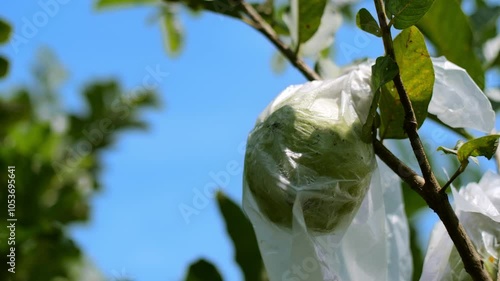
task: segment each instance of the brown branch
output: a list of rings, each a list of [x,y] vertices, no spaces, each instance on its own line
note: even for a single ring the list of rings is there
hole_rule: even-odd
[[[421,195],[431,209],[437,213],[443,223],[456,247],[463,261],[465,270],[471,275],[474,280],[492,280],[483,266],[482,262],[476,250],[459,221],[451,206],[447,197],[446,193],[440,193],[440,186],[433,173],[418,133],[418,124],[414,112],[411,101],[405,89],[399,73],[393,80],[405,113],[404,129],[408,136],[415,155],[417,159],[425,181]],[[387,24],[385,12],[382,0],[374,0],[383,40],[385,50],[387,55],[396,61],[390,28]]]
[[[301,60],[293,50],[281,41],[279,37],[274,30],[260,15],[250,4],[245,2],[246,1],[241,1],[241,7],[243,12],[251,19],[253,23],[251,26],[255,28],[270,40],[278,49],[308,80],[321,80],[321,76],[312,69],[302,60]]]

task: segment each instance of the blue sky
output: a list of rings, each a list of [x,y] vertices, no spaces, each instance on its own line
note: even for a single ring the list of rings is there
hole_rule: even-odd
[[[198,208],[199,214],[184,219],[179,210],[182,204],[193,206],[194,194],[215,182],[214,175],[226,174],[228,164],[241,169],[221,187],[234,200],[241,201],[241,171],[243,160],[241,147],[261,110],[287,85],[306,82],[299,72],[290,67],[281,75],[271,72],[270,61],[275,49],[264,37],[244,24],[218,15],[205,14],[195,17],[182,12],[182,20],[186,34],[185,47],[180,57],[173,59],[165,55],[159,25],[147,21],[155,16],[154,9],[140,8],[95,12],[90,1],[61,0],[58,8],[28,41],[18,46],[17,53],[9,44],[0,50],[7,54],[13,64],[9,77],[1,83],[1,88],[6,89],[33,81],[29,72],[39,48],[48,46],[69,70],[69,78],[62,90],[62,99],[66,108],[77,111],[82,109],[81,90],[86,83],[95,79],[117,78],[127,90],[140,86],[148,68],[158,68],[169,75],[159,83],[157,89],[163,103],[162,109],[142,114],[150,125],[149,131],[123,133],[114,147],[103,155],[104,169],[102,173],[103,191],[92,198],[92,220],[87,224],[74,227],[71,233],[97,267],[107,276],[124,273],[138,280],[181,280],[189,263],[200,257],[213,261],[227,280],[241,280],[241,275],[233,260],[233,250],[213,199],[209,198],[206,205]],[[364,56],[375,57],[383,53],[381,41],[372,36],[358,37],[362,33],[351,26],[343,26],[336,37],[336,47],[355,47],[354,53],[336,53],[335,61],[341,65]],[[38,1],[15,1],[0,15],[10,21],[18,33],[22,34],[27,20],[33,22],[43,9]],[[57,0],[41,0],[45,4]],[[450,140],[447,145],[453,146],[454,142]],[[425,223],[427,230],[431,224]]]

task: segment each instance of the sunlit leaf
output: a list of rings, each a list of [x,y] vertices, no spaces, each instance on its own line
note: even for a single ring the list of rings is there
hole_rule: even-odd
[[[417,28],[413,26],[402,31],[394,40],[394,48],[397,64],[399,68],[399,73],[405,89],[412,103],[416,118],[419,126],[421,126],[427,116],[427,110],[432,94],[434,82],[434,72],[432,62],[428,53],[423,36]],[[382,89],[382,95],[380,105],[381,117],[382,125],[381,123],[380,134],[381,138],[394,138],[398,139],[407,137],[403,128],[405,116],[398,94],[393,82],[388,82]]]
[[[316,32],[321,24],[321,19],[325,9],[327,2],[326,0],[296,0],[298,7],[298,41],[301,43],[308,41]]]
[[[335,5],[328,3],[325,8],[322,16],[321,17],[321,23],[319,27],[310,39],[300,45],[300,54],[306,57],[316,58],[323,55],[322,53],[327,49],[330,49],[333,43],[335,34],[342,22],[342,18],[340,14],[336,9]]]
[[[235,258],[240,267],[243,272],[246,281],[257,281],[261,280],[263,270],[263,262],[259,250],[256,237],[252,225],[242,211],[241,208],[232,201],[221,192],[217,192],[217,198],[219,209],[225,220],[227,231],[233,242],[235,250]]]
[[[404,29],[416,24],[429,9],[434,1],[435,0],[385,0],[385,5],[386,9],[393,17],[391,20],[395,28],[400,29]]]
[[[378,37],[381,37],[381,31],[379,26],[377,22],[367,9],[363,8],[358,11],[358,12],[356,16],[356,25],[361,29],[365,31]]]
[[[157,0],[100,0],[96,2],[96,7],[97,9],[110,8],[114,8],[128,6],[139,5],[146,4],[161,3]]]
[[[163,0],[163,2],[170,3],[181,3],[185,5],[193,11],[198,11],[202,10],[209,11],[220,14],[228,16],[237,18],[241,18],[240,9],[240,1],[236,0]]]
[[[223,280],[220,274],[215,266],[211,263],[203,259],[200,259],[190,265],[188,270],[187,275],[184,281],[221,281]]]
[[[474,52],[474,42],[473,33],[467,17],[463,12],[459,4],[456,0],[440,0],[434,2],[431,8],[417,24],[418,27],[422,32],[434,45],[439,55],[443,55],[449,60],[467,70],[469,74],[480,88],[484,90],[484,71],[480,61]]]
[[[164,44],[168,54],[172,56],[175,56],[179,54],[183,45],[183,32],[180,21],[178,20],[177,15],[168,5],[163,11],[163,16],[161,22],[162,32]]]
[[[497,149],[500,135],[489,135],[487,136],[481,137],[464,143],[458,150],[458,160],[462,163],[466,161],[470,157],[483,156],[487,158],[487,159],[491,159],[495,153]]]

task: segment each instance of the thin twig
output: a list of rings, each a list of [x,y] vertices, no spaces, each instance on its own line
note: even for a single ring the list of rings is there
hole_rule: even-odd
[[[254,7],[245,1],[241,1],[241,7],[243,12],[252,20],[254,24],[252,26],[255,28],[270,40],[291,63],[309,80],[321,80],[321,76],[312,69],[302,60],[301,60],[293,50],[281,41],[279,37],[273,29],[260,15],[254,8]]]
[[[459,221],[450,204],[446,193],[440,193],[440,186],[432,170],[418,133],[418,125],[410,99],[405,89],[399,73],[393,80],[405,113],[404,129],[408,136],[415,155],[423,175],[425,182],[421,195],[427,203],[438,215],[445,226],[461,257],[466,271],[471,275],[474,280],[491,280],[481,261],[480,257]],[[374,0],[375,5],[380,26],[386,55],[387,55],[396,61],[390,28],[387,24],[385,12],[382,0]]]
[[[440,193],[445,193],[447,189],[453,182],[466,168],[469,162],[467,161],[468,162],[461,163],[459,167],[456,171],[444,186],[441,188]]]

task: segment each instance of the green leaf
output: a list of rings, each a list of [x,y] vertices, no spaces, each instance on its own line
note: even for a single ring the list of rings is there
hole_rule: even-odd
[[[9,61],[4,57],[0,55],[0,79],[5,77],[8,73],[9,69]]]
[[[170,3],[180,3],[185,5],[193,11],[197,11],[204,10],[236,18],[241,18],[240,9],[240,1],[236,0],[162,0],[163,2]]]
[[[382,35],[380,28],[377,22],[367,9],[363,8],[358,11],[358,12],[356,16],[356,25],[361,29],[365,31],[378,37],[381,37]]]
[[[377,118],[381,118],[377,115],[377,111],[378,105],[380,100],[381,92],[380,90],[376,90],[370,107],[368,116],[366,121],[362,128],[362,133],[361,137],[364,142],[367,143],[371,143],[373,140],[373,133],[372,135],[373,128],[378,126],[380,122],[377,123]]]
[[[495,135],[490,135],[478,138],[464,143],[458,150],[458,160],[462,163],[466,162],[470,156],[483,156],[487,158],[487,159],[491,159],[495,153],[497,149],[500,136],[499,133]]]
[[[9,40],[12,30],[12,29],[9,23],[0,18],[0,44],[4,44],[5,43]]]
[[[325,0],[298,0],[298,42],[302,43],[307,41],[315,34],[319,27],[321,22],[321,19],[325,9],[327,1]]]
[[[188,271],[185,281],[221,281],[223,280],[220,274],[215,266],[211,263],[203,259],[200,259],[190,265]]]
[[[393,22],[394,27],[398,29],[404,29],[416,24],[426,13],[432,5],[435,0],[385,0],[385,7],[389,14],[394,15],[390,22]]]
[[[439,55],[444,55],[450,61],[467,70],[468,73],[480,88],[484,89],[485,78],[481,62],[473,51],[474,47],[474,42],[473,33],[467,17],[463,12],[459,4],[456,0],[436,0],[428,12],[417,24],[418,27],[422,32],[434,45]]]
[[[363,141],[368,142],[372,142],[372,133],[374,122],[379,118],[380,118],[377,114],[377,110],[382,92],[380,88],[395,77],[399,71],[398,66],[394,60],[388,56],[385,56],[377,58],[376,62],[372,67],[372,77],[371,79],[372,87],[375,93],[370,107],[368,116],[367,121],[363,124],[362,133],[362,137]]]
[[[427,110],[432,94],[434,82],[434,72],[432,62],[428,53],[423,36],[417,28],[413,26],[402,31],[394,40],[394,48],[397,64],[399,68],[399,73],[406,91],[412,103],[416,118],[419,126],[421,126],[427,116]],[[381,122],[380,135],[382,139],[389,138],[401,139],[407,137],[403,128],[405,116],[398,94],[393,82],[389,82],[382,88],[382,94],[380,106],[381,118]]]
[[[170,6],[166,6],[163,10],[163,16],[161,22],[162,32],[164,44],[168,54],[172,56],[175,56],[179,54],[183,45],[183,33],[182,28],[180,22],[177,17],[177,14],[172,10]]]
[[[114,8],[126,6],[140,5],[144,4],[148,4],[159,3],[159,1],[157,0],[100,0],[96,2],[96,9]]]
[[[221,192],[217,192],[217,198],[219,209],[225,220],[227,231],[233,242],[235,249],[235,259],[243,272],[246,281],[257,281],[261,280],[264,269],[255,234],[252,225],[242,211],[241,208],[232,201]]]
[[[373,89],[376,91],[385,84],[390,81],[397,75],[399,71],[398,66],[392,58],[388,56],[377,57],[375,64],[372,67],[372,77],[371,81]]]

